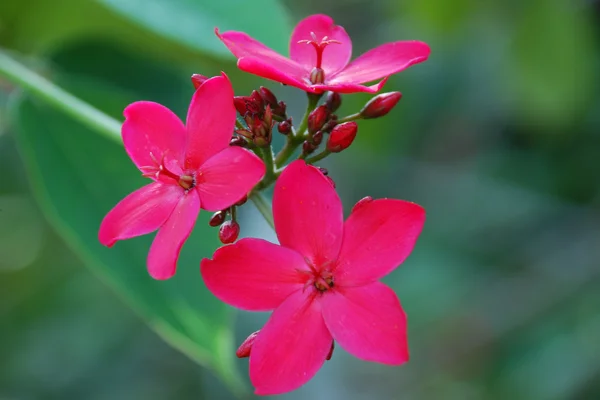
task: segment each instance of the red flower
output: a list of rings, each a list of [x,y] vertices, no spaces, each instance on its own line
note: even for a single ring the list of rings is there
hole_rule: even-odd
[[[341,201],[328,179],[316,168],[296,160],[286,168],[276,184],[273,201],[275,226],[280,246],[260,239],[247,238],[217,250],[212,260],[202,259],[201,272],[207,287],[222,301],[245,310],[260,311],[275,309],[269,320],[256,336],[250,355],[250,378],[258,394],[276,394],[296,389],[311,379],[327,358],[334,339],[346,350],[361,359],[395,365],[408,361],[405,315],[394,292],[378,280],[392,271],[409,255],[423,227],[425,216],[424,210],[416,204],[400,200],[386,199],[361,201],[344,223]]]
[[[147,265],[150,275],[156,279],[168,279],[174,274],[180,249],[192,230],[200,209],[215,211],[225,209],[243,198],[265,173],[265,167],[262,161],[252,153],[239,147],[230,147],[229,143],[235,124],[236,113],[233,103],[233,89],[225,74],[205,81],[193,95],[188,112],[186,127],[172,111],[157,103],[142,101],[131,104],[124,111],[125,121],[122,127],[122,135],[125,149],[136,166],[154,182],[130,194],[115,206],[102,221],[99,232],[99,241],[109,247],[117,241],[158,231],[148,254]]]
[[[299,22],[291,36],[290,47],[290,58],[284,57],[242,32],[230,31],[221,34],[216,30],[217,35],[238,59],[238,67],[244,71],[302,89],[308,92],[321,93],[326,90],[342,93],[364,92],[375,93],[381,89],[388,77],[428,58],[430,51],[428,44],[417,41],[401,41],[384,44],[365,53],[353,61],[349,63],[352,51],[352,42],[343,27],[335,25],[332,19],[325,15],[312,15]],[[372,86],[363,86],[363,84],[384,78],[380,82]]]

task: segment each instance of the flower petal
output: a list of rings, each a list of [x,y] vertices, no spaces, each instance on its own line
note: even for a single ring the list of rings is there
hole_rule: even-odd
[[[348,83],[341,83],[331,84],[327,82],[327,80],[325,84],[320,84],[312,85],[311,88],[314,92],[319,93],[326,91],[330,91],[345,94],[362,92],[369,93],[376,93],[380,91],[388,80],[388,77],[386,77],[376,84],[369,86],[365,86],[360,84]]]
[[[307,71],[304,67],[292,60],[278,53],[259,42],[243,32],[231,31],[225,32],[221,34],[216,29],[215,32],[219,38],[238,59],[249,57],[255,58],[263,61],[285,75],[299,77],[304,75],[308,76],[309,70]],[[253,71],[246,71],[253,73]]]
[[[155,231],[166,221],[183,195],[183,189],[176,185],[170,185],[155,182],[138,189],[119,202],[104,218],[99,228],[99,241],[104,245],[110,247],[118,240],[128,239]]]
[[[201,263],[201,273],[207,288],[218,298],[225,303],[244,310],[259,311],[271,310],[279,306],[291,293],[301,290],[309,277],[309,270],[301,255],[294,251],[274,244],[261,239],[245,238],[232,245],[220,247],[215,253],[212,260],[204,258]]]
[[[262,160],[253,153],[240,147],[228,147],[210,158],[202,165],[199,171],[197,189],[201,199],[203,209],[210,211],[218,211],[229,207],[243,197],[258,183],[265,173],[265,166]]]
[[[399,41],[385,44],[370,50],[351,62],[348,66],[327,81],[328,84],[333,85],[341,83],[350,83],[359,84],[372,81],[386,77],[401,71],[415,64],[426,60],[430,53],[430,49],[428,45],[422,42],[416,41]]]
[[[178,169],[178,163],[182,158],[185,147],[185,128],[181,120],[169,109],[157,103],[145,101],[140,101],[131,104],[125,108],[124,115],[126,119],[122,126],[122,136],[125,148],[127,153],[138,168],[152,166],[164,157],[165,165],[169,168],[174,166]]]
[[[239,59],[237,65],[243,71],[250,73],[288,85],[299,88],[310,93],[314,91],[309,82],[309,73],[304,71],[301,73],[291,74],[276,67],[275,65],[271,64],[269,60],[247,56]]]
[[[324,320],[334,339],[347,351],[360,359],[394,365],[399,365],[409,360],[406,316],[395,293],[387,286],[379,282],[375,282],[365,286],[335,290],[325,293],[320,299]]]
[[[196,91],[193,96],[189,107],[186,124],[187,134],[187,145],[184,165],[186,169],[198,169],[207,159],[228,147],[235,127],[236,112],[233,102],[233,89],[227,75],[223,75],[211,78],[204,82]]]
[[[177,261],[181,248],[191,232],[196,221],[200,208],[200,200],[196,191],[190,190],[183,196],[170,216],[159,230],[151,246],[148,256],[147,265],[149,273],[153,278],[163,280],[172,277],[175,273]]]
[[[273,200],[273,209],[275,228],[280,244],[297,251],[305,257],[315,266],[330,262],[337,258],[343,237],[343,214],[342,203],[331,183],[317,168],[307,165],[303,160],[296,160],[284,169],[275,186]]]
[[[257,395],[268,395],[284,393],[296,389],[304,384],[312,378],[324,363],[332,344],[332,337],[324,323],[320,308],[317,302],[312,300],[313,295],[308,294],[313,292],[299,290],[291,295],[274,311],[269,320],[257,336],[251,350],[249,368],[250,379]]]
[[[425,219],[425,211],[421,206],[407,201],[388,199],[379,199],[368,202],[357,207],[351,214],[344,224],[344,236],[342,246],[335,269],[336,284],[347,286],[363,285],[375,281],[388,274],[403,262],[411,252],[423,227]]]
[[[330,40],[335,40],[341,43],[332,43],[326,46],[323,52],[323,57],[321,66],[325,72],[325,76],[337,72],[346,66],[351,57],[352,49],[352,43],[350,38],[343,27],[335,25],[333,19],[326,15],[319,14],[310,16],[304,19],[297,24],[292,34],[290,44],[290,58],[303,66],[309,71],[317,65],[316,49],[310,44],[302,43],[297,42],[304,40],[312,40],[312,32],[320,42],[325,36]]]

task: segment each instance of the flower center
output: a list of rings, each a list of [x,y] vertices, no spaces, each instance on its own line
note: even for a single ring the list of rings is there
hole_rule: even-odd
[[[154,165],[139,167],[143,172],[142,176],[150,178],[155,178],[157,181],[162,176],[170,178],[176,182],[180,186],[187,191],[196,186],[196,179],[195,174],[191,173],[180,175],[177,174],[168,169],[165,163],[166,152],[162,154],[160,160],[157,159],[152,152],[149,153]]]
[[[328,268],[330,261],[319,267],[315,267],[308,259],[304,259],[311,271],[304,271],[310,275],[310,276],[305,285],[305,289],[311,285],[315,287],[318,292],[322,293],[334,287],[334,277],[332,273]]]
[[[324,82],[325,76],[324,71],[322,68],[322,60],[323,52],[326,47],[331,44],[341,44],[341,42],[337,40],[329,39],[326,35],[320,40],[318,40],[315,32],[311,32],[311,40],[299,40],[298,43],[311,45],[314,47],[317,56],[316,65],[311,72],[310,77],[310,81],[314,84],[320,84]]]

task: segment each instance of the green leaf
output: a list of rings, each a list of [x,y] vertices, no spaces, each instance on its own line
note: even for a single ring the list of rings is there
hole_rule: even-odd
[[[227,0],[209,1],[187,0],[98,0],[103,4],[124,16],[152,31],[176,41],[191,48],[221,56],[230,56],[230,52],[226,48],[215,36],[214,29],[218,28],[222,31],[230,30],[243,31],[277,51],[287,53],[288,42],[291,32],[289,18],[285,9],[277,0],[262,0],[258,2],[252,2],[245,0]]]

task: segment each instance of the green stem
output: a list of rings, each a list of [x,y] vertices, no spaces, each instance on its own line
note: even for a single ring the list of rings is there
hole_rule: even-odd
[[[277,155],[275,159],[275,164],[277,168],[281,168],[294,152],[298,146],[302,144],[306,138],[306,133],[308,122],[308,118],[310,114],[316,107],[323,94],[317,94],[307,93],[308,101],[306,110],[301,122],[297,129],[293,130],[287,137],[286,143],[282,149]]]
[[[331,154],[331,152],[326,149],[320,153],[314,156],[307,159],[306,158],[306,163],[308,164],[312,164],[325,158]]]
[[[62,111],[112,140],[122,143],[121,134],[121,123],[94,107],[67,92],[10,57],[0,50],[0,75],[38,97],[44,100],[57,109]]]
[[[250,198],[258,210],[262,215],[268,224],[274,229],[274,224],[273,217],[271,211],[271,207],[268,201],[264,196],[264,195],[259,192],[255,192]]]
[[[275,169],[273,151],[271,145],[261,149],[262,157],[264,161],[266,169],[265,175],[261,181],[257,186],[258,190],[262,190],[268,187],[271,183],[275,181],[276,177],[276,173]]]
[[[362,119],[362,115],[360,113],[356,113],[347,116],[340,119],[338,119],[338,123],[342,123],[356,120],[361,119]]]

